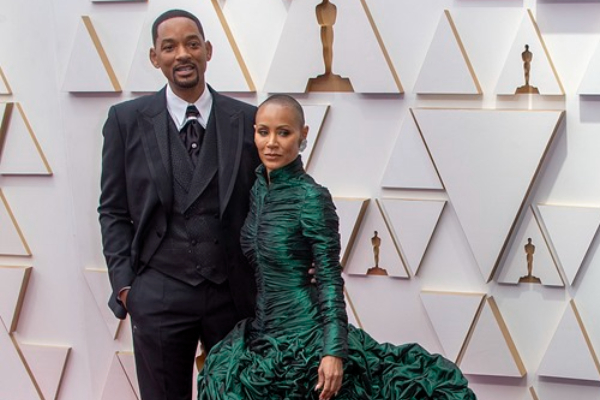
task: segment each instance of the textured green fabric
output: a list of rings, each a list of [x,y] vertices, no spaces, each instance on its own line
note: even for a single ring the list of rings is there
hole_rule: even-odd
[[[467,387],[467,381],[454,364],[438,355],[431,355],[417,344],[397,346],[378,343],[365,332],[348,324],[342,290],[343,283],[339,261],[340,246],[337,215],[329,192],[305,173],[300,158],[292,163],[271,173],[269,183],[262,165],[257,171],[258,177],[251,194],[251,208],[242,233],[242,248],[255,268],[258,291],[256,317],[240,322],[228,336],[212,349],[198,378],[199,400],[218,399],[318,399],[318,393],[314,391],[320,359],[324,355],[333,355],[344,358],[344,376],[342,389],[334,399],[472,400],[476,397]],[[308,270],[314,261],[317,284],[311,284]]]

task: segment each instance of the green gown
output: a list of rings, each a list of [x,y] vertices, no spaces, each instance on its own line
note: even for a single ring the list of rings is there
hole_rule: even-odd
[[[314,391],[319,363],[325,354],[344,358],[343,385],[335,399],[471,400],[476,398],[459,369],[451,362],[439,355],[432,355],[417,344],[400,345],[380,344],[363,331],[348,324],[343,293],[343,282],[339,260],[340,246],[337,215],[329,192],[306,174],[299,156],[293,163],[270,173],[270,184],[266,178],[264,166],[257,168],[258,177],[251,193],[251,208],[242,232],[242,248],[254,267],[258,292],[255,318],[240,321],[228,336],[211,350],[198,377],[199,400],[218,399],[274,399],[318,399],[318,392]],[[314,261],[317,284],[312,284],[308,270]]]

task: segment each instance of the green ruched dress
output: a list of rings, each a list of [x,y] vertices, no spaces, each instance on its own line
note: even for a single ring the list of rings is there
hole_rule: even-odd
[[[453,363],[438,355],[432,355],[417,344],[400,345],[380,344],[363,331],[348,324],[343,293],[343,282],[339,260],[340,246],[337,215],[329,192],[306,174],[299,156],[293,163],[272,172],[268,183],[263,165],[256,170],[258,177],[251,194],[251,208],[242,232],[242,248],[254,267],[258,291],[256,317],[239,322],[229,335],[212,349],[198,377],[198,399],[256,400],[275,399],[318,399],[318,392],[313,391],[317,381],[317,371],[322,356],[331,355],[344,358],[344,375],[342,387],[335,399],[471,400],[476,398],[460,371]],[[317,284],[312,284],[308,271],[314,260]]]

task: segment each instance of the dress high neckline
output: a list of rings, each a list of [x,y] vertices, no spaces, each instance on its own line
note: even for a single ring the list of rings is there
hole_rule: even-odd
[[[275,170],[271,171],[271,173],[267,174],[264,164],[262,164],[256,169],[256,173],[259,179],[269,183],[285,182],[292,178],[299,176],[305,172],[303,166],[300,154],[296,159],[289,164]]]

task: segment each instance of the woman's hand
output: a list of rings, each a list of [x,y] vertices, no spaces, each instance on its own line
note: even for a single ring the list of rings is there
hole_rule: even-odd
[[[324,356],[321,361],[318,371],[318,382],[314,390],[322,390],[322,391],[319,397],[320,400],[328,400],[338,392],[342,386],[343,370],[343,363],[341,358],[333,356]]]

